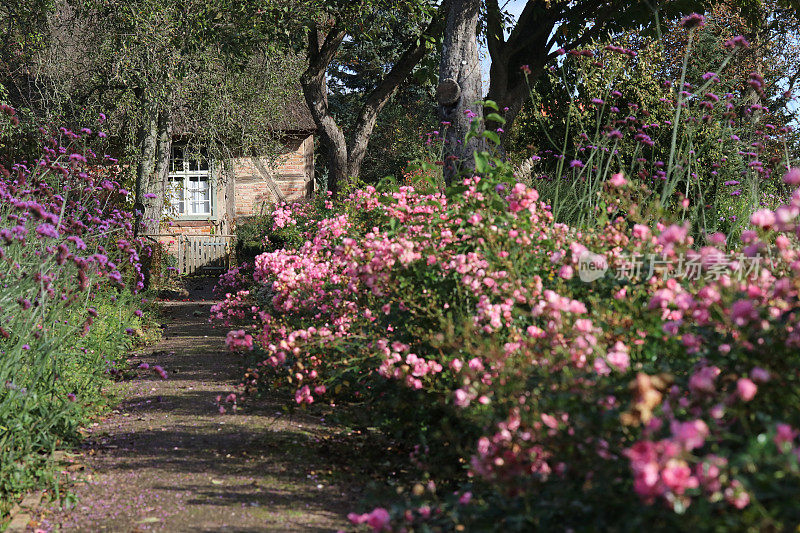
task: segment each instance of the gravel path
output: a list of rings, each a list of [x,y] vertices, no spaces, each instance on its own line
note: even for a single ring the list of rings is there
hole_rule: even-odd
[[[139,378],[118,384],[122,404],[107,418],[90,428],[91,434],[71,469],[77,483],[71,490],[79,497],[75,507],[67,511],[51,506],[40,511],[36,526],[47,531],[185,531],[190,532],[331,531],[348,526],[345,516],[358,496],[323,474],[328,463],[316,444],[332,432],[319,418],[282,414],[280,402],[264,402],[234,414],[220,415],[215,399],[227,395],[242,371],[232,356],[225,353],[224,330],[212,329],[207,320],[210,304],[207,290],[191,292],[190,301],[164,301],[164,340],[130,357],[133,362],[163,365],[170,378],[162,381],[154,372],[139,370]]]

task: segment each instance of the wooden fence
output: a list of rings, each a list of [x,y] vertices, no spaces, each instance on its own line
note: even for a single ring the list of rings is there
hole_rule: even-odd
[[[234,251],[236,239],[236,235],[194,235],[163,233],[144,236],[154,242],[158,242],[163,245],[164,251],[175,258],[178,272],[183,275],[206,272],[217,272],[226,271],[229,267]]]

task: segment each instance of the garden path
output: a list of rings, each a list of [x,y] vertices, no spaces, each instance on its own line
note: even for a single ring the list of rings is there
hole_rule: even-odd
[[[153,371],[137,370],[138,377],[116,385],[122,401],[117,410],[90,428],[90,435],[71,468],[76,481],[71,490],[79,497],[75,506],[68,512],[54,506],[41,508],[32,526],[49,531],[102,531],[125,532],[150,531],[233,532],[277,531],[332,531],[347,526],[345,515],[358,497],[345,483],[320,473],[325,470],[326,459],[314,444],[334,430],[318,418],[296,414],[282,414],[280,401],[251,405],[236,415],[218,413],[216,396],[228,394],[242,370],[225,351],[224,331],[209,326],[210,281],[201,289],[195,281],[188,301],[165,301],[163,307],[165,325],[163,341],[130,355],[132,364],[162,365],[170,376],[163,381]]]

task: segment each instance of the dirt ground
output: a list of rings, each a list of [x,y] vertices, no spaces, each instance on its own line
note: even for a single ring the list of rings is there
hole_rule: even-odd
[[[188,301],[164,301],[164,340],[129,356],[133,364],[162,365],[170,376],[164,381],[153,371],[137,370],[138,378],[119,383],[116,393],[123,399],[117,410],[93,426],[80,454],[74,459],[72,492],[78,497],[75,507],[65,510],[52,503],[42,507],[31,530],[134,532],[138,531],[215,532],[298,531],[334,531],[349,526],[345,517],[359,497],[356,489],[338,483],[317,443],[335,431],[319,417],[283,413],[280,400],[247,406],[237,414],[219,414],[216,398],[230,393],[242,370],[233,355],[226,354],[223,329],[213,329],[208,322],[211,282],[193,282]]]

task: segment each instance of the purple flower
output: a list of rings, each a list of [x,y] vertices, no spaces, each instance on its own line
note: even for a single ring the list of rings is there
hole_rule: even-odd
[[[157,197],[157,195],[152,193],[145,193],[144,196],[145,198],[152,199]]]
[[[577,160],[572,160],[569,165],[570,168],[582,168],[584,167],[584,163],[579,160],[575,159]]]
[[[730,49],[738,47],[745,48],[749,48],[750,44],[748,40],[742,35],[738,35],[731,39],[726,41],[724,44],[725,47]]]
[[[699,28],[705,26],[705,17],[697,13],[692,13],[682,19],[680,23],[682,27],[688,29]]]
[[[59,233],[55,227],[48,223],[41,223],[36,229],[36,233],[42,237],[59,238]]]

